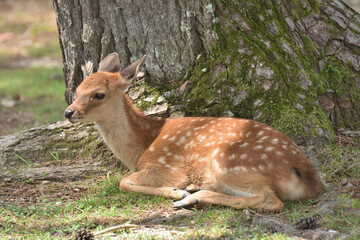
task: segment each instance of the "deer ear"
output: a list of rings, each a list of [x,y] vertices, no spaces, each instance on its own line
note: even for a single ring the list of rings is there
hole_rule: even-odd
[[[133,63],[122,71],[121,72],[121,76],[127,80],[132,82],[136,77],[140,68],[140,67],[144,60],[146,56],[145,54],[141,59]]]
[[[116,52],[112,52],[114,53],[109,54],[106,58],[101,61],[99,65],[98,72],[102,71],[103,72],[108,72],[113,73],[120,72],[120,63],[119,56]]]

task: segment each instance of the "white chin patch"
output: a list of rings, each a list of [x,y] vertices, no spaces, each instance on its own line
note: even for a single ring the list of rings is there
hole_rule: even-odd
[[[75,119],[71,118],[73,119],[68,119],[70,122],[74,124],[74,123],[78,123],[82,121],[82,119]]]

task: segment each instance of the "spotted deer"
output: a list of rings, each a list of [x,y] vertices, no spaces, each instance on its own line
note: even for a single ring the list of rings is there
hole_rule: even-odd
[[[136,77],[145,56],[121,71],[118,53],[112,53],[101,62],[97,72],[87,77],[77,88],[75,101],[64,111],[64,116],[72,123],[94,121],[105,142],[116,156],[129,168],[130,172],[120,181],[120,190],[137,192],[152,195],[158,195],[178,200],[173,203],[173,207],[183,207],[198,203],[205,204],[230,206],[236,209],[250,208],[274,212],[281,211],[283,207],[283,200],[297,200],[316,196],[321,190],[321,185],[310,162],[296,144],[288,137],[278,130],[263,123],[252,120],[224,117],[189,117],[174,119],[160,119],[147,116],[133,105],[125,93]]]

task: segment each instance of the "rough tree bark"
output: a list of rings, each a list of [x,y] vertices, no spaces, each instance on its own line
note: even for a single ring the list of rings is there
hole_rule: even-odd
[[[67,88],[66,99],[70,104],[76,88],[84,77],[97,70],[99,60],[114,50],[120,54],[123,66],[145,54],[147,55],[145,63],[147,73],[152,85],[175,83],[172,91],[165,95],[169,102],[183,105],[187,115],[208,115],[246,117],[269,123],[291,135],[300,143],[312,139],[329,139],[334,126],[338,128],[360,128],[360,107],[357,103],[360,99],[360,15],[340,1],[336,0],[327,1],[323,0],[226,1],[218,0],[187,1],[177,0],[166,1],[158,0],[147,1],[133,0],[122,1],[112,0],[102,1],[86,0],[53,0],[57,18],[61,47],[63,52],[64,70]],[[174,90],[183,83],[182,88]]]

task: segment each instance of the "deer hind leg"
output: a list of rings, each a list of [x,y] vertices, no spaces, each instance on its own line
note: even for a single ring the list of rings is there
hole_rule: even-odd
[[[184,190],[180,190],[186,186],[185,182],[183,183],[177,181],[177,184],[173,183],[165,176],[160,174],[155,170],[146,169],[141,171],[132,173],[123,178],[120,182],[120,190],[127,192],[135,192],[142,193],[155,196],[162,196],[168,198],[180,200],[191,194]]]
[[[232,207],[236,209],[242,209],[247,208],[258,209],[263,211],[274,212],[278,212],[282,210],[283,204],[281,200],[276,196],[274,192],[269,189],[264,189],[256,192],[252,192],[250,197],[242,197],[230,195],[219,193],[213,191],[203,190],[190,195],[179,201],[173,203],[173,207],[185,207],[193,205],[198,203],[202,204],[221,205]]]

